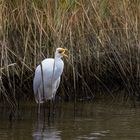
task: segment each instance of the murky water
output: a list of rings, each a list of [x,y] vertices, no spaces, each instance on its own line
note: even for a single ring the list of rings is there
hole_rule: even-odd
[[[14,119],[10,122],[8,119],[9,111],[5,108],[0,108],[0,140],[140,140],[140,108],[133,108],[129,106],[118,105],[114,105],[107,103],[99,102],[101,103],[77,103],[76,107],[76,111],[74,111],[74,107],[73,103],[60,103],[57,105],[54,118],[52,114],[49,120],[48,115],[46,110],[41,109],[40,114],[41,115],[37,115],[37,106],[33,105],[29,107],[25,106],[21,107],[19,114],[16,114]]]

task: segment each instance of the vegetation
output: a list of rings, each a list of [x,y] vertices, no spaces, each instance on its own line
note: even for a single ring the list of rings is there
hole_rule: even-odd
[[[69,58],[64,60],[65,62],[65,68],[62,79],[59,94],[61,98],[70,99],[77,99],[94,98],[95,96],[105,95],[109,95],[113,98],[115,98],[118,90],[125,90],[125,96],[123,93],[122,97],[128,97],[134,98],[140,96],[140,18],[140,0],[60,0],[1,0],[0,27],[0,36],[1,40],[0,45],[0,100],[7,101],[12,105],[16,105],[19,99],[24,99],[28,100],[33,98],[32,83],[35,67],[46,57],[53,57],[55,48],[60,47],[68,48],[69,52]]]

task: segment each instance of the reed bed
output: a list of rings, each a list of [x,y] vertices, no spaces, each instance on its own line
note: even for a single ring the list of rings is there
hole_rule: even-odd
[[[0,46],[0,97],[1,101],[7,102],[13,106],[18,104],[19,99],[26,100],[33,99],[32,82],[35,68],[45,57],[53,57],[55,48],[60,47],[68,48],[69,52],[69,59],[64,59],[65,63],[65,67],[58,95],[63,99],[73,100],[74,99],[92,99],[101,95],[110,96],[114,98],[118,95],[118,91],[124,90],[126,94],[122,94],[122,98],[132,97],[133,98],[139,98],[140,94],[140,16],[140,0],[81,0],[30,0],[1,0],[0,9],[1,7],[0,20],[0,39],[1,37]]]

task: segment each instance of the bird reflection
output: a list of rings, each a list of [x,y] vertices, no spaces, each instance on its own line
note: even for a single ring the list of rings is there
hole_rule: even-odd
[[[40,113],[37,117],[37,119],[33,129],[33,133],[32,135],[34,140],[61,140],[60,135],[61,131],[58,131],[54,126],[54,124],[52,127],[53,121],[54,120],[51,120],[46,117],[44,108],[40,110]]]

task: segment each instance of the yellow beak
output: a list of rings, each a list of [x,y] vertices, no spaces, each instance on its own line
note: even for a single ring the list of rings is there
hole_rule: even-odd
[[[68,55],[64,53],[69,50],[67,49],[63,49],[62,54],[64,57],[68,57]]]

